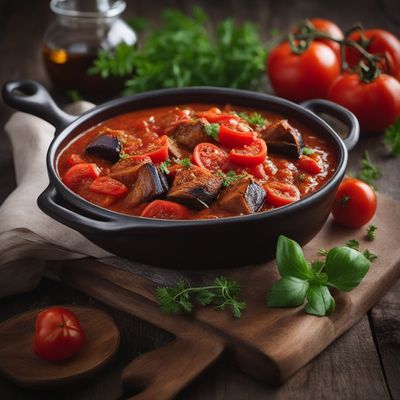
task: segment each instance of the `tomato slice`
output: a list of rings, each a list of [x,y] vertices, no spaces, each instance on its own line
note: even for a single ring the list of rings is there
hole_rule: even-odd
[[[82,158],[82,157],[77,154],[71,154],[66,161],[66,162],[68,165],[69,166],[73,166],[81,163],[85,163],[85,162]]]
[[[322,168],[320,166],[317,161],[310,157],[303,155],[302,155],[299,160],[298,166],[301,170],[310,174],[315,175],[322,172]]]
[[[265,141],[262,139],[256,139],[249,145],[247,145],[242,148],[236,148],[232,149],[229,155],[230,160],[235,163],[239,165],[246,166],[255,166],[264,162],[266,158],[267,152],[267,147]]]
[[[154,200],[145,207],[140,215],[143,217],[151,218],[168,219],[187,219],[190,213],[188,209],[182,205],[170,201],[162,200]]]
[[[267,182],[263,186],[267,193],[266,200],[268,203],[276,207],[284,206],[300,199],[300,192],[297,187],[291,184],[279,182]]]
[[[222,169],[226,163],[228,159],[228,154],[224,150],[217,146],[211,143],[200,143],[194,148],[193,155],[193,162],[200,167],[204,168],[212,172],[216,172]]]
[[[229,148],[241,147],[249,145],[253,142],[254,138],[254,132],[250,131],[245,132],[237,130],[224,124],[222,124],[219,129],[218,138],[222,146]]]
[[[128,192],[128,188],[121,182],[117,180],[107,176],[97,177],[90,185],[89,188],[92,192],[119,197],[122,196]]]
[[[70,188],[73,188],[78,185],[93,179],[95,179],[100,175],[100,170],[98,166],[94,163],[81,163],[75,165],[68,169],[62,178],[63,183]]]
[[[154,163],[159,163],[167,160],[168,156],[168,136],[164,135],[157,138],[151,143],[147,146],[137,151],[135,155],[149,156]]]

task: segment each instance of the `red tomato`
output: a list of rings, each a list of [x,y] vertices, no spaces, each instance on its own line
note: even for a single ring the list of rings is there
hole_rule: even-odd
[[[310,174],[314,175],[322,172],[322,168],[320,166],[317,161],[310,157],[303,155],[302,155],[299,160],[298,165],[299,169]]]
[[[362,32],[355,32],[350,35],[349,39],[353,40],[359,43],[363,41],[367,42],[366,50],[370,53],[378,55],[385,56],[380,66],[383,71],[388,74],[391,75],[400,80],[400,41],[391,33],[384,30],[377,29],[373,29]],[[359,62],[362,57],[358,51],[350,47],[346,47],[346,60],[352,68]]]
[[[365,132],[379,132],[384,130],[395,121],[400,114],[400,83],[394,77],[384,74],[382,74],[372,82],[368,83],[363,82],[357,74],[344,74],[337,78],[330,89],[328,97],[332,101],[339,103],[354,113],[360,122],[361,130]]]
[[[345,227],[358,228],[369,222],[375,213],[377,205],[377,199],[375,191],[366,183],[360,180],[353,178],[347,178],[340,184],[332,209],[332,213],[336,221]]]
[[[34,350],[37,355],[44,360],[53,361],[63,360],[67,358],[71,357],[79,352],[83,345],[85,340],[85,334],[75,314],[66,308],[60,307],[53,307],[40,312],[37,317],[35,327]]]
[[[324,44],[316,42],[312,42],[307,50],[303,53],[299,55],[293,53],[288,42],[284,42],[273,49],[268,58],[268,72],[271,83],[277,95],[281,96],[294,101],[301,101],[314,98],[326,98],[330,86],[340,72],[340,65],[335,53],[332,49]]]
[[[164,135],[157,138],[151,143],[142,149],[138,150],[136,153],[136,155],[148,156],[155,163],[160,163],[168,159],[168,136]]]
[[[128,188],[121,182],[117,180],[107,176],[105,176],[96,178],[90,185],[88,189],[96,193],[114,196],[118,197],[122,196],[128,192]]]
[[[66,161],[67,165],[69,166],[73,166],[77,164],[84,163],[86,162],[82,159],[82,157],[77,154],[71,154],[69,158]]]
[[[204,143],[206,142],[198,144],[194,149],[193,154],[193,162],[200,167],[207,169],[213,172],[220,171],[226,163],[228,159],[228,154],[224,150],[217,146],[211,143]]]
[[[100,174],[100,170],[96,164],[92,163],[81,163],[75,165],[68,169],[64,175],[63,174],[62,180],[67,187],[72,188],[81,183],[97,178]]]
[[[256,139],[249,145],[245,146],[241,148],[232,149],[229,155],[229,159],[233,162],[239,165],[246,166],[255,166],[264,162],[266,158],[267,152],[267,147],[265,141],[262,139]]]
[[[168,219],[187,219],[189,215],[189,210],[185,207],[177,203],[169,201],[163,200],[154,200],[145,207],[140,215],[143,217],[151,218]]]
[[[254,138],[254,132],[250,131],[243,132],[232,127],[228,127],[227,125],[221,125],[218,134],[218,138],[222,146],[229,148],[240,147],[244,146],[249,145],[253,142]]]
[[[335,39],[341,40],[345,37],[342,31],[336,24],[331,21],[324,19],[318,18],[314,18],[310,20],[310,21],[315,28],[319,31],[328,34]],[[317,39],[317,41],[322,43],[330,47],[335,53],[339,61],[341,58],[340,51],[340,47],[339,43],[337,43],[331,40],[325,39]]]
[[[263,185],[264,189],[265,189],[267,194],[266,198],[266,202],[276,207],[284,206],[300,199],[300,192],[297,187],[291,184],[279,182],[268,182]]]
[[[265,171],[264,166],[263,164],[259,164],[254,166],[248,167],[247,166],[244,170],[248,173],[254,176],[254,178],[264,180],[267,178],[267,175]]]

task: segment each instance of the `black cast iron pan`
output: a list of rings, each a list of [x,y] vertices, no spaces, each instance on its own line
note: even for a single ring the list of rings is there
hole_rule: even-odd
[[[356,144],[359,134],[359,125],[354,115],[345,108],[324,100],[312,100],[299,105],[271,95],[241,90],[207,87],[198,87],[171,89],[148,92],[117,99],[98,106],[78,117],[67,114],[57,107],[45,88],[37,82],[20,80],[6,83],[3,88],[3,96],[6,103],[19,110],[41,117],[55,126],[56,132],[47,154],[47,165],[50,182],[48,188],[38,197],[38,204],[41,209],[56,220],[80,232],[91,241],[114,254],[133,260],[170,268],[215,268],[230,267],[262,262],[274,257],[277,238],[281,233],[304,245],[318,233],[327,219],[339,184],[344,176],[348,158],[348,151]],[[120,214],[94,205],[75,194],[64,185],[57,174],[56,159],[62,149],[74,138],[87,129],[111,117],[138,109],[186,103],[204,103],[229,104],[272,111],[297,120],[330,140],[335,150],[338,163],[336,171],[329,181],[317,191],[292,204],[273,210],[251,215],[211,220],[180,221],[148,219]],[[325,113],[338,119],[348,126],[349,134],[343,141],[332,127],[315,114]]]

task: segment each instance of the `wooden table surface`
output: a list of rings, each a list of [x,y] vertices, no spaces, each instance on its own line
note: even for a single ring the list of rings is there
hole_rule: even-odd
[[[273,388],[249,378],[234,367],[230,354],[226,354],[221,360],[180,394],[179,399],[297,399],[400,399],[400,284],[398,283],[361,321],[328,348],[282,387]],[[170,341],[173,336],[158,328],[102,304],[72,289],[45,279],[33,292],[0,299],[0,322],[19,312],[54,304],[76,304],[96,306],[109,312],[114,318],[121,332],[121,347],[115,360],[98,376],[78,388],[67,388],[56,393],[57,399],[116,399],[122,396],[119,383],[120,374],[125,365],[136,356]],[[197,0],[196,4],[200,5],[214,21],[230,16],[239,20],[251,20],[260,24],[265,40],[272,28],[284,30],[305,17],[323,17],[331,19],[346,29],[355,21],[360,21],[367,27],[380,27],[400,36],[400,2],[396,0],[330,1],[308,0],[274,1],[238,0],[212,2]],[[28,1],[24,0],[0,0],[0,84],[9,79],[27,78],[38,80],[50,87],[41,62],[41,47],[43,34],[52,18],[47,0]],[[400,159],[390,157],[382,142],[382,135],[362,139],[351,153],[349,171],[357,171],[363,151],[368,149],[373,160],[381,166],[383,176],[378,184],[378,189],[400,200]],[[0,103],[0,204],[15,187],[15,182],[10,143],[4,133],[4,124],[13,111]],[[150,18],[157,22],[164,7],[175,7],[189,12],[194,2],[181,0],[129,1],[125,16],[137,16]],[[40,394],[23,390],[0,378],[0,399],[53,399],[56,394]]]

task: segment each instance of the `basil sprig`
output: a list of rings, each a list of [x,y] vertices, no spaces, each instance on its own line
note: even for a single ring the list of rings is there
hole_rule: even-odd
[[[305,312],[318,316],[330,315],[335,310],[335,301],[330,292],[329,287],[342,291],[350,291],[358,285],[367,273],[371,263],[363,254],[356,250],[348,247],[335,247],[327,252],[325,261],[318,261],[310,263],[305,259],[304,254],[299,244],[281,234],[278,240],[276,258],[277,264],[281,277],[272,287],[268,294],[267,303],[269,307],[294,307],[303,305],[306,300]]]

